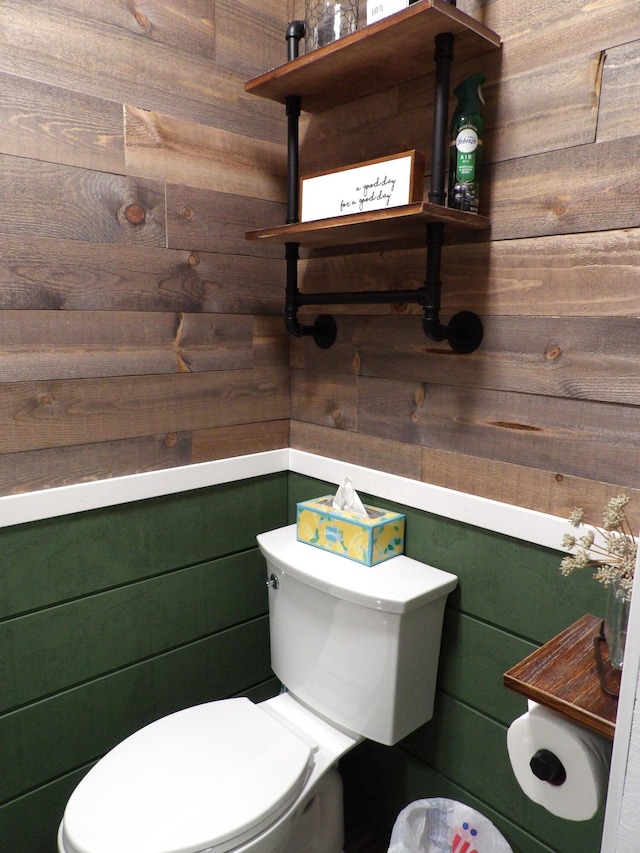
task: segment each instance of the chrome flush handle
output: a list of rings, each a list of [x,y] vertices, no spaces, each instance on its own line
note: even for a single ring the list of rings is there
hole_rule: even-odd
[[[266,583],[267,586],[272,588],[276,590],[279,588],[279,580],[276,575],[272,573]]]

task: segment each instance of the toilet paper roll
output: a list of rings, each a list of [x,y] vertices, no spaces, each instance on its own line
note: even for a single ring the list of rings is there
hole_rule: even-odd
[[[517,781],[525,794],[532,800],[556,816],[575,821],[587,820],[594,816],[602,804],[606,793],[611,753],[611,741],[570,720],[559,713],[530,702],[528,711],[513,721],[507,732],[507,745],[510,761]],[[566,774],[563,782],[561,770],[554,781],[546,781],[537,777],[531,768],[531,760],[542,750],[546,750],[558,758]]]

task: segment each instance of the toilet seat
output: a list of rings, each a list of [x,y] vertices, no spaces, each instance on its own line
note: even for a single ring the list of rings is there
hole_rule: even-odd
[[[240,698],[198,705],[157,720],[126,739],[99,761],[78,786],[67,803],[60,836],[67,853],[216,853],[224,853],[254,838],[276,820],[299,796],[313,766],[314,746],[248,699]]]

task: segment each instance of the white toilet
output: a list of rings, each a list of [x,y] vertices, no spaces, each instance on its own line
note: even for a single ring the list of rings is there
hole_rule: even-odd
[[[321,853],[340,853],[343,842],[342,789],[335,766],[339,758],[364,738],[391,745],[431,718],[445,603],[458,578],[402,555],[370,568],[297,541],[295,524],[257,536],[259,546],[267,561],[272,667],[287,691],[258,705],[243,697],[206,703],[164,717],[130,736],[101,759],[80,782],[67,804],[58,835],[59,853]]]

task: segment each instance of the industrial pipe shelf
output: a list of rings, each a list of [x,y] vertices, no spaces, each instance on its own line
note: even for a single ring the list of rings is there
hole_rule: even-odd
[[[304,21],[291,21],[287,30],[288,62],[245,83],[246,92],[285,104],[287,119],[287,209],[285,225],[247,232],[247,239],[284,244],[286,269],[285,326],[294,337],[312,336],[319,347],[328,348],[334,343],[337,332],[334,319],[322,314],[312,326],[300,323],[297,310],[303,305],[360,304],[403,301],[420,304],[424,311],[423,326],[426,337],[436,342],[446,340],[456,353],[471,353],[480,345],[483,333],[481,318],[469,311],[458,312],[445,327],[440,320],[440,267],[445,225],[458,228],[489,229],[489,218],[446,207],[445,179],[448,159],[448,112],[450,69],[455,41],[458,61],[469,60],[501,47],[500,36],[456,8],[455,0],[419,0],[407,8],[301,57],[297,50],[305,29]],[[299,222],[299,119],[302,110],[316,113],[429,73],[434,68],[435,74],[432,138],[431,185],[428,200],[395,208],[308,222]],[[424,286],[412,291],[395,292],[384,290],[305,295],[298,288],[299,247],[311,248],[391,243],[426,236],[427,261]]]

